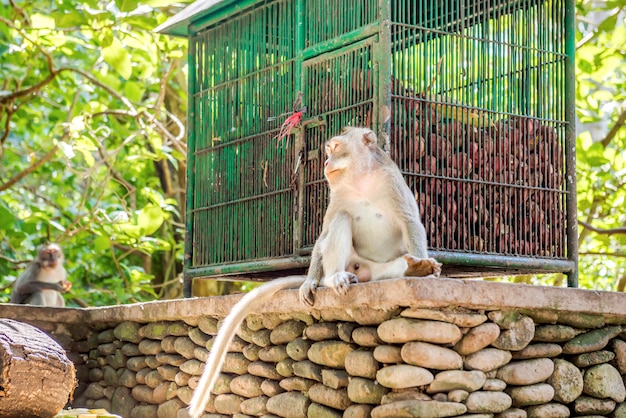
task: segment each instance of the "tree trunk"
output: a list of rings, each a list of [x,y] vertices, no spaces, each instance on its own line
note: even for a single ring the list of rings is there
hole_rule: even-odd
[[[0,417],[20,417],[47,418],[54,417],[66,404],[73,394],[76,384],[75,369],[73,364],[68,358],[63,348],[42,331],[32,326],[9,319],[0,319]]]

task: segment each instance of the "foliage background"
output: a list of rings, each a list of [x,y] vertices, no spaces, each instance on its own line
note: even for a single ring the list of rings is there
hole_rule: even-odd
[[[92,306],[179,297],[184,232],[185,146],[184,127],[186,123],[186,40],[153,34],[152,29],[185,5],[171,0],[72,0],[48,0],[36,1],[0,0],[0,301],[8,301],[13,281],[35,252],[36,247],[48,239],[62,243],[74,286],[68,298],[72,304]],[[626,0],[608,1],[577,0],[577,48],[578,184],[580,232],[580,286],[588,288],[624,291],[626,277]],[[561,276],[525,277],[513,280],[562,285]],[[222,294],[230,284],[216,284],[205,292]]]

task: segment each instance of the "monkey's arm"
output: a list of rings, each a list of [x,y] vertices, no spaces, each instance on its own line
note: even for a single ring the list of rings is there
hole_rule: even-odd
[[[195,390],[189,406],[189,413],[191,417],[196,418],[202,415],[205,406],[209,399],[211,392],[219,374],[227,353],[229,345],[237,330],[247,315],[267,302],[277,291],[298,286],[304,282],[306,276],[290,276],[268,282],[246,294],[233,307],[231,311],[222,324],[213,344],[202,375]]]
[[[57,283],[39,282],[29,282],[22,285],[16,290],[19,294],[24,295],[29,295],[35,292],[43,290],[53,290],[62,293],[66,293],[71,287],[71,283],[65,280]]]
[[[355,274],[346,270],[350,262],[351,255],[354,251],[352,234],[351,217],[349,213],[343,210],[336,210],[331,201],[324,221],[323,232],[315,244],[308,276],[306,281],[302,284],[299,294],[300,300],[306,304],[313,305],[315,291],[321,280],[322,286],[333,288],[338,294],[342,295],[346,293],[351,283],[357,283],[358,279]]]
[[[428,258],[427,241],[426,232],[421,220],[420,212],[417,203],[413,194],[409,188],[405,186],[405,183],[399,170],[392,175],[396,178],[389,184],[400,184],[403,186],[391,191],[395,196],[391,200],[395,202],[395,209],[399,218],[399,224],[402,231],[404,244],[408,253],[413,256],[423,259]]]

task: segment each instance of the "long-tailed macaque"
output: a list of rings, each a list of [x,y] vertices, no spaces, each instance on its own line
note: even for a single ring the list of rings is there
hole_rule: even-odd
[[[333,288],[340,296],[346,293],[351,283],[407,276],[438,276],[441,271],[441,264],[428,256],[425,230],[421,222],[418,208],[414,195],[404,181],[398,168],[388,155],[378,146],[376,136],[371,130],[363,128],[346,128],[341,134],[326,141],[325,148],[327,159],[323,170],[330,189],[330,201],[323,220],[322,231],[313,248],[311,263],[307,276],[292,276],[275,280],[257,288],[243,297],[233,308],[222,325],[213,345],[202,376],[191,400],[189,411],[191,416],[196,418],[201,415],[219,374],[230,343],[241,323],[248,314],[266,302],[276,291],[300,285],[299,298],[304,304],[313,305],[315,291],[319,284]]]
[[[10,302],[12,303],[64,307],[65,303],[61,294],[66,292],[71,288],[71,284],[67,279],[67,273],[63,265],[64,258],[60,245],[52,243],[39,247],[37,258],[30,263],[15,282]]]

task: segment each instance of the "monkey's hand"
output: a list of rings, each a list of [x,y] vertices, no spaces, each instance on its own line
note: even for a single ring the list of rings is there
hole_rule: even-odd
[[[314,280],[308,277],[304,282],[299,289],[299,300],[303,303],[309,306],[313,306],[314,302],[314,295],[317,288],[319,284]]]
[[[440,276],[442,264],[438,262],[432,258],[420,259],[407,254],[403,256],[407,262],[408,266],[404,274],[406,276],[423,277],[432,275],[436,277]]]
[[[337,294],[341,295],[345,295],[349,288],[350,284],[354,284],[358,283],[358,279],[356,275],[352,273],[346,271],[342,271],[334,274],[329,277],[323,279],[323,283],[325,286],[333,288]]]
[[[63,292],[67,292],[71,289],[72,285],[73,284],[69,281],[67,280],[63,280],[59,282],[59,285],[62,287],[63,291]]]

